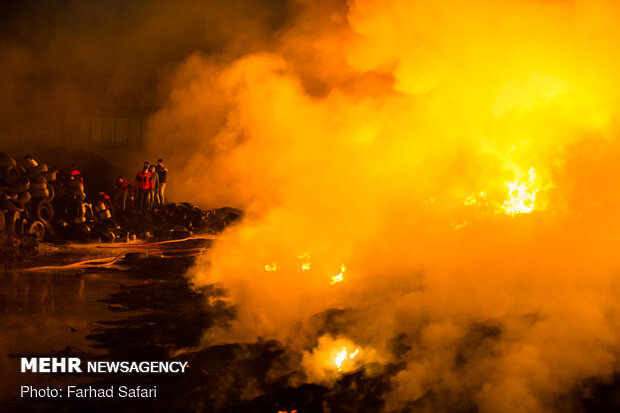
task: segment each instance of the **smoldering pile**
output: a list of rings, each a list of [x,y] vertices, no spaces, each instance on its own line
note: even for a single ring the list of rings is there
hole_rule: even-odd
[[[16,251],[35,250],[37,243],[42,241],[61,244],[68,242],[90,243],[107,242],[124,242],[138,239],[156,238],[161,240],[190,238],[195,232],[214,234],[221,232],[228,225],[240,219],[242,211],[231,208],[223,208],[206,211],[188,202],[166,204],[148,212],[128,211],[125,215],[114,218],[108,206],[102,201],[91,203],[87,202],[84,186],[81,181],[59,176],[57,171],[48,169],[46,163],[40,163],[35,166],[19,165],[14,158],[5,153],[0,153],[0,229],[6,245]]]

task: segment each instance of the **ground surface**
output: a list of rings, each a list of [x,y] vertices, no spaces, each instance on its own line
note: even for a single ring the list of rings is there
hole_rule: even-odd
[[[222,293],[212,288],[194,291],[183,274],[193,261],[192,257],[164,258],[137,253],[111,266],[84,266],[77,268],[34,271],[15,270],[0,272],[0,371],[3,383],[0,387],[0,411],[13,412],[55,411],[129,412],[276,412],[280,411],[317,412],[379,412],[384,405],[382,401],[389,389],[389,378],[399,370],[399,366],[387,367],[385,375],[371,379],[358,372],[346,375],[331,389],[316,385],[290,386],[290,355],[276,342],[211,346],[203,340],[203,332],[215,323],[224,323],[234,316],[234,310],[214,299]],[[186,374],[36,374],[19,372],[19,359],[23,356],[74,356],[86,361],[160,361],[183,360],[191,365]],[[24,386],[65,388],[69,385],[101,387],[125,386],[158,387],[157,399],[116,399],[20,398],[19,391]],[[584,383],[591,389],[589,398],[574,406],[574,398],[564,411],[613,412],[620,406],[620,380],[616,379],[606,383]],[[60,264],[107,255],[101,251],[95,254],[64,249],[38,260],[40,265]],[[477,412],[474,402],[451,395],[430,394],[425,396],[425,402],[449,403],[450,411]],[[420,407],[413,404],[403,411],[415,412]]]

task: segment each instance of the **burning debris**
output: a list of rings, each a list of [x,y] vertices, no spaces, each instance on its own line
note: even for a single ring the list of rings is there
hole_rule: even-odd
[[[233,395],[225,400],[260,399],[268,385],[313,394],[314,405],[327,406],[334,394],[357,401],[349,411],[432,411],[529,412],[582,411],[590,380],[609,381],[620,374],[620,315],[617,249],[620,226],[620,180],[616,178],[620,147],[618,136],[620,4],[609,0],[528,0],[449,2],[391,0],[293,1],[287,21],[267,37],[249,41],[245,31],[225,53],[193,52],[166,83],[170,98],[148,121],[145,143],[182,161],[187,179],[180,191],[205,204],[237,205],[253,214],[240,225],[227,227],[237,214],[220,210],[207,214],[187,204],[173,204],[145,214],[130,213],[125,221],[109,226],[106,208],[86,208],[79,184],[53,187],[69,194],[52,201],[52,228],[62,240],[146,234],[186,237],[199,224],[223,233],[216,246],[198,259],[187,275],[194,286],[223,292],[209,299],[230,310],[231,319],[208,326],[202,345],[214,353],[233,342],[237,352],[228,359],[251,359],[246,350],[269,347],[270,364],[257,380],[245,380],[248,374],[231,374],[218,382]],[[366,393],[381,401],[368,410],[360,407]],[[23,191],[5,192],[8,209],[15,202]],[[382,364],[381,386],[376,385],[372,364]],[[45,194],[45,181],[33,182]],[[25,184],[17,176],[11,185]]]
[[[204,197],[229,200],[258,212],[257,218],[233,229],[188,274],[196,285],[215,285],[224,290],[238,317],[224,328],[217,326],[205,333],[209,343],[254,342],[273,338],[302,359],[307,382],[328,382],[330,390],[347,381],[348,374],[366,374],[370,348],[383,356],[382,362],[396,366],[384,397],[386,411],[552,411],[589,377],[605,378],[617,371],[620,336],[616,255],[620,200],[615,170],[620,151],[617,136],[617,26],[609,16],[619,13],[618,5],[608,1],[409,2],[349,1],[340,9],[305,4],[298,20],[267,53],[247,53],[228,65],[215,65],[207,58],[190,59],[178,72],[181,87],[153,119],[152,139],[159,142],[174,129],[200,149],[187,164],[208,172],[215,190]],[[202,121],[202,114],[188,115],[187,108],[204,105],[214,88],[222,98],[220,123]],[[311,269],[305,271],[301,251],[312,251]],[[469,333],[479,324],[497,326],[477,335]],[[337,322],[316,317],[332,311],[340,314]],[[232,179],[235,192],[227,190]]]
[[[510,198],[502,205],[502,208],[506,214],[514,216],[520,214],[529,213],[533,211],[535,207],[536,195],[539,190],[538,183],[538,178],[533,167],[529,170],[527,180],[522,181],[517,180],[508,184]]]
[[[331,284],[334,284],[343,281],[344,274],[346,270],[346,268],[344,264],[341,266],[341,270],[340,273],[332,277],[331,282]]]

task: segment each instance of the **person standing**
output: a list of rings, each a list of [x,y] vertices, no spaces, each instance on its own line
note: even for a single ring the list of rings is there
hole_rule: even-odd
[[[136,176],[135,186],[138,191],[138,197],[137,202],[139,211],[143,213],[148,206],[148,201],[150,190],[151,181],[150,177],[151,175],[148,169],[148,167],[144,167]]]
[[[165,205],[165,191],[167,179],[167,175],[168,171],[164,164],[163,159],[158,159],[157,164],[156,171],[158,175],[159,181],[159,186],[157,194],[160,205]]]
[[[158,174],[154,165],[151,165],[149,168],[150,177],[151,181],[151,186],[149,196],[149,209],[153,209],[158,202],[158,194],[160,182],[159,184],[159,178]]]
[[[113,196],[113,201],[114,211],[117,213],[124,213],[126,209],[126,203],[128,191],[131,186],[128,180],[123,176],[118,176],[117,180],[114,185],[115,192]]]

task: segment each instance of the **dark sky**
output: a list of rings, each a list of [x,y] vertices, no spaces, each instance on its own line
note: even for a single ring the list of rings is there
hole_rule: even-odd
[[[92,112],[121,109],[127,111],[148,111],[160,104],[167,94],[166,81],[182,61],[193,53],[227,56],[262,48],[285,24],[290,9],[285,0],[237,0],[217,1],[179,0],[175,1],[151,0],[108,0],[92,1],[66,0],[44,1],[0,1],[0,110],[14,115],[0,118],[0,126],[17,117],[50,111]]]

